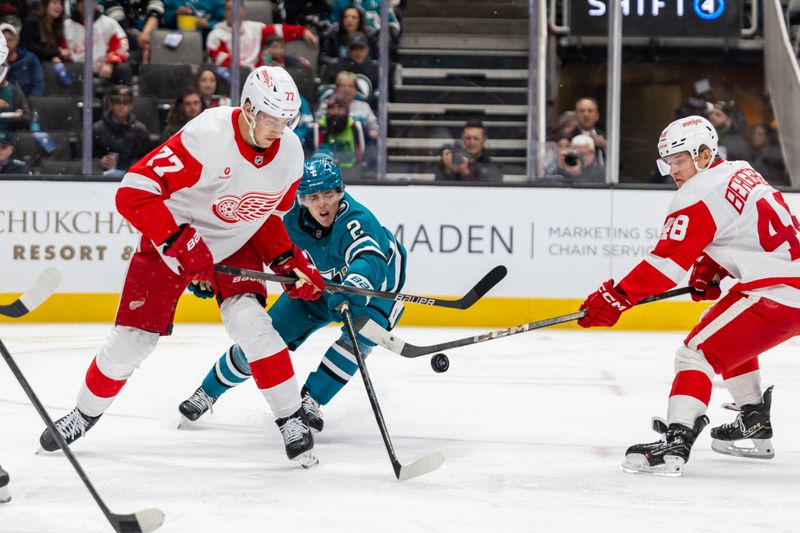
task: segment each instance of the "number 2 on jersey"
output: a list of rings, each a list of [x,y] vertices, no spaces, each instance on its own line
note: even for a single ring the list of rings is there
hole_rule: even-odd
[[[184,167],[184,165],[169,146],[162,146],[161,150],[147,162],[147,166],[152,167],[154,172],[160,177],[163,177],[165,173],[181,171]],[[166,159],[166,162],[161,162],[160,164],[154,164],[157,160]],[[170,165],[166,165],[167,162],[172,164]]]
[[[772,193],[775,201],[791,219],[791,224],[784,224],[778,212],[767,198],[761,198],[756,203],[758,215],[758,229],[759,241],[763,249],[768,252],[774,251],[784,243],[788,243],[790,256],[792,260],[800,259],[800,222],[791,212],[780,192]]]

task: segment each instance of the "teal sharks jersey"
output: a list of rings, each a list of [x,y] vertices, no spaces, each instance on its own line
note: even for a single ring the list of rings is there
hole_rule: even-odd
[[[375,290],[399,292],[404,284],[407,254],[405,249],[388,229],[382,226],[373,213],[345,192],[336,217],[330,228],[323,228],[316,223],[306,209],[297,202],[284,218],[284,224],[292,241],[307,252],[324,278],[340,283],[348,276],[360,286]]]

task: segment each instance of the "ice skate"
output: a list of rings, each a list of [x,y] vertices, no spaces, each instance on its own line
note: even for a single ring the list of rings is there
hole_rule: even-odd
[[[692,429],[681,424],[673,423],[668,426],[662,419],[653,419],[653,428],[658,432],[662,433],[662,437],[659,441],[631,446],[626,452],[626,457],[621,466],[622,470],[629,473],[647,473],[668,476],[682,476],[684,464],[688,461],[692,445],[702,430],[709,422],[708,418],[704,415],[697,418]]]
[[[217,401],[218,397],[211,396],[206,393],[202,386],[201,386],[186,400],[181,403],[178,408],[182,416],[178,429],[186,428],[190,422],[194,422],[209,410],[213,413],[213,404]]]
[[[322,412],[320,408],[320,404],[315,401],[310,395],[308,388],[304,387],[301,392],[302,400],[302,408],[307,424],[313,432],[321,432],[324,426],[324,422]]]
[[[83,436],[94,425],[101,416],[93,417],[84,414],[76,407],[69,413],[55,422],[55,426],[68,445]],[[53,452],[60,449],[59,445],[54,435],[46,428],[40,437],[41,451]]]
[[[732,456],[765,459],[770,459],[774,457],[774,450],[770,440],[773,434],[770,417],[771,399],[773,386],[769,386],[763,394],[760,404],[749,404],[738,407],[731,406],[727,408],[739,411],[736,419],[732,422],[711,429],[712,443],[712,449],[719,453]],[[752,447],[738,446],[736,441],[751,439]]]
[[[10,478],[7,472],[3,470],[0,465],[0,503],[4,503],[9,502],[11,498],[10,493],[8,487]]]
[[[303,409],[301,408],[288,417],[277,419],[276,422],[283,437],[286,448],[287,457],[291,460],[295,460],[305,468],[318,464],[318,460],[313,451],[313,437],[308,425],[303,416]]]

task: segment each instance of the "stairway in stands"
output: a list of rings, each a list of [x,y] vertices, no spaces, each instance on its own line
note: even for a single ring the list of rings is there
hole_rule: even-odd
[[[459,138],[466,119],[480,119],[485,123],[489,137],[488,149],[494,160],[503,164],[505,181],[524,181],[527,140],[528,30],[527,0],[412,0],[404,10],[403,35],[400,45],[398,73],[393,98],[389,105],[388,179],[433,179],[433,170],[438,161],[441,147]]]

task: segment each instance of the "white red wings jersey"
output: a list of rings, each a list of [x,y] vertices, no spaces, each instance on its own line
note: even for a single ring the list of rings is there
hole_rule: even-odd
[[[273,34],[280,36],[287,42],[301,38],[305,30],[304,26],[284,24],[267,24],[250,20],[241,21],[240,32],[240,65],[253,68],[262,65],[262,61],[260,51],[267,37]],[[215,26],[208,36],[206,45],[211,61],[217,65],[229,67],[231,65],[232,31],[227,21],[222,21]]]
[[[695,175],[678,190],[671,204],[659,241],[649,255],[618,284],[634,301],[667,290],[681,281],[701,254],[705,253],[729,272],[738,282],[731,290],[767,297],[788,306],[800,307],[800,224],[779,192],[771,186],[746,161],[720,161],[709,169]]]
[[[116,199],[119,212],[157,246],[178,231],[181,224],[190,224],[202,237],[217,263],[234,253],[252,238],[267,262],[292,246],[283,226],[282,217],[293,205],[297,186],[303,171],[303,152],[298,137],[288,129],[267,150],[257,151],[246,143],[238,128],[239,108],[220,107],[206,110],[187,124],[184,128],[131,167],[121,182]],[[177,263],[172,257],[164,257],[165,262],[177,272]],[[270,249],[269,242],[274,242],[274,249]]]
[[[114,63],[122,63],[127,60],[129,52],[129,44],[126,34],[117,21],[105,15],[100,15],[93,21],[93,58],[95,67],[105,62]],[[67,17],[64,22],[64,32],[65,40],[71,53],[72,60],[78,62],[84,61],[85,54],[84,37],[84,25]]]

